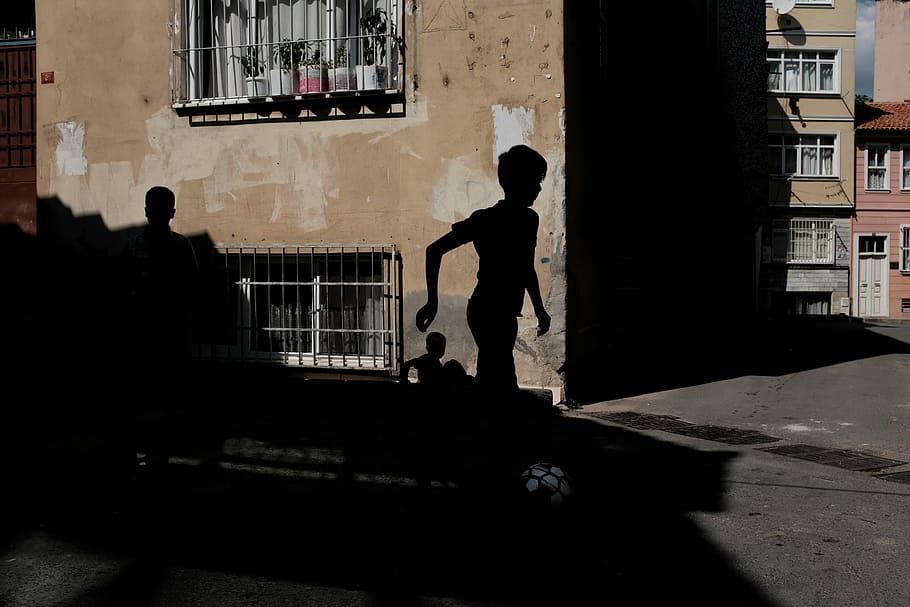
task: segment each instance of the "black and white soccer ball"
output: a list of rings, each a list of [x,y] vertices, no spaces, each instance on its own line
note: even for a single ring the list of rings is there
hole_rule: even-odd
[[[552,507],[561,505],[568,499],[572,492],[569,474],[561,467],[552,463],[540,462],[527,467],[520,475],[521,485],[526,496],[531,502],[539,505]]]

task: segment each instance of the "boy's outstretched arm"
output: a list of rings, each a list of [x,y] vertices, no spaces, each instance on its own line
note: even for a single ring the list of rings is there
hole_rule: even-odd
[[[551,318],[545,309],[540,291],[538,278],[535,270],[532,267],[528,272],[526,282],[526,289],[533,304],[534,312],[538,319],[538,328],[537,335],[540,336],[548,332],[551,322]]]
[[[443,255],[465,243],[455,232],[449,232],[426,247],[426,275],[427,303],[417,311],[416,324],[419,331],[425,332],[434,319],[438,310],[438,280],[441,262]]]

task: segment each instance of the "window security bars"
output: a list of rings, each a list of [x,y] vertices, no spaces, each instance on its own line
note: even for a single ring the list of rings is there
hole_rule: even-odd
[[[197,359],[263,362],[314,368],[397,370],[401,347],[400,309],[401,305],[400,262],[394,245],[321,245],[286,247],[233,247],[216,249],[212,263],[205,273],[205,289],[196,318],[194,352]]]
[[[866,190],[889,190],[889,172],[888,168],[889,150],[889,145],[876,145],[868,145],[866,149]]]
[[[837,69],[838,64],[836,51],[784,50],[767,50],[768,78],[768,90],[772,92],[789,93],[836,93],[838,88]]]
[[[399,91],[403,44],[399,35],[400,0],[173,0],[174,22],[173,45],[172,100],[175,106],[222,105],[240,102],[297,99],[372,91]]]
[[[35,45],[28,46],[10,46],[0,48],[0,169],[11,169],[34,168],[36,164],[36,120],[35,97]]]
[[[833,135],[769,135],[769,170],[772,175],[803,177],[835,177],[837,136]]]
[[[773,230],[773,258],[775,262],[799,264],[833,264],[835,226],[832,219],[792,219],[788,221],[775,223]]]

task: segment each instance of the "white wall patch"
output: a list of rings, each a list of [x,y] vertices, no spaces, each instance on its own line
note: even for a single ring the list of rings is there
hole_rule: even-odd
[[[76,176],[83,176],[87,174],[87,161],[84,154],[84,142],[85,128],[84,123],[77,123],[70,121],[56,124],[60,137],[55,152],[57,168],[57,175]]]
[[[528,145],[534,130],[534,110],[521,107],[513,108],[508,108],[502,105],[492,105],[494,137],[494,159],[498,159],[499,155],[516,145],[521,144]]]

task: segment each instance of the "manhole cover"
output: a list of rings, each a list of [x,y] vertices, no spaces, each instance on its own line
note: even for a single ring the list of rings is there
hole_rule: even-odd
[[[639,429],[658,430],[673,432],[677,428],[693,426],[692,424],[675,417],[663,415],[645,414],[629,411],[623,411],[621,412],[608,412],[590,413],[589,415],[618,424]]]
[[[905,462],[884,458],[856,451],[824,448],[808,445],[797,444],[762,448],[763,451],[796,458],[836,467],[857,471],[868,471],[901,465]]]
[[[686,428],[679,428],[672,431],[675,433],[695,438],[735,445],[743,445],[767,443],[778,441],[780,439],[751,430],[745,430],[707,425],[694,425]]]

